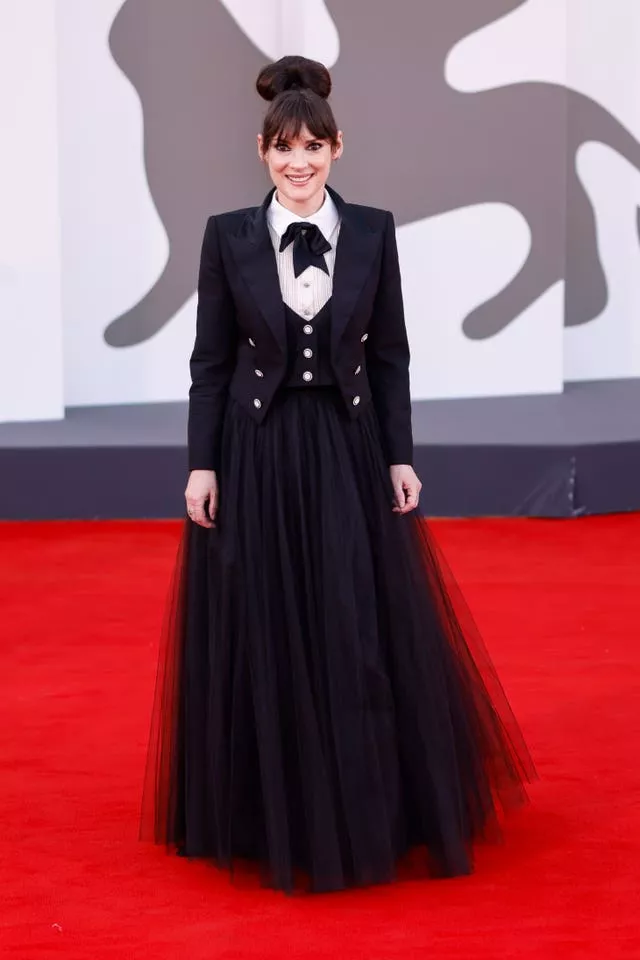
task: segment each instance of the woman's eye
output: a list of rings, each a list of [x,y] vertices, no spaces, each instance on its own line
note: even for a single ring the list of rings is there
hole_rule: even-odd
[[[313,142],[313,143],[308,144],[308,149],[315,151],[321,149],[321,144],[317,142]]]
[[[285,143],[280,142],[275,145],[275,149],[279,151],[279,152],[283,152],[289,149],[288,145]]]

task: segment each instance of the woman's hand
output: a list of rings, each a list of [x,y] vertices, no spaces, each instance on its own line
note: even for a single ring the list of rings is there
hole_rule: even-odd
[[[411,466],[406,464],[395,464],[390,466],[390,475],[394,492],[394,500],[393,513],[406,514],[417,507],[419,499],[419,493],[422,488],[422,484]]]
[[[191,470],[185,492],[185,497],[188,515],[192,521],[206,528],[214,527],[218,502],[218,485],[215,471],[207,470]]]

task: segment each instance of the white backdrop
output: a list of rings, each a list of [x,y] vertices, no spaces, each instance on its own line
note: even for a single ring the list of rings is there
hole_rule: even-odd
[[[5,0],[0,9],[0,99],[3,149],[0,153],[0,420],[60,417],[63,381],[66,406],[185,399],[188,383],[187,361],[193,339],[194,297],[151,339],[127,349],[109,347],[102,336],[107,323],[137,302],[160,275],[168,253],[168,239],[147,185],[143,153],[143,115],[137,92],[113,60],[106,38],[123,0]],[[461,333],[463,316],[506,286],[525,260],[531,245],[529,226],[518,209],[500,202],[479,204],[403,225],[398,234],[412,355],[413,398],[555,392],[568,380],[640,376],[640,243],[636,218],[640,197],[640,175],[633,165],[602,143],[592,141],[581,147],[576,158],[578,174],[595,209],[599,251],[608,286],[608,303],[599,318],[564,330],[564,282],[557,282],[501,332],[485,340],[470,340]],[[522,82],[552,82],[588,94],[640,138],[639,86],[640,10],[628,0],[530,0],[512,13],[463,39],[450,51],[445,76],[453,89],[471,92]],[[297,51],[334,65],[340,53],[340,37],[323,0],[224,0],[224,5],[266,59]]]
[[[56,41],[54,0],[23,0],[15,4],[3,3],[0,12],[0,420],[58,419],[63,413],[62,323],[60,293],[60,224],[58,178],[58,139],[56,117]]]
[[[629,0],[529,0],[521,9],[463,42],[451,54],[448,78],[452,86],[464,89],[484,89],[533,80],[558,83],[588,95],[619,119],[636,138],[640,139],[640,5]],[[600,254],[608,281],[609,299],[604,312],[593,322],[564,330],[564,378],[568,381],[640,377],[640,247],[636,217],[640,199],[640,174],[625,160],[601,144],[587,143],[581,148],[577,160],[578,173],[595,208]]]

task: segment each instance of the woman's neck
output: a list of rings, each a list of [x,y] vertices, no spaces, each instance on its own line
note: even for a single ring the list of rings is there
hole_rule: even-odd
[[[311,216],[319,210],[323,206],[325,199],[325,190],[323,186],[322,191],[307,200],[298,204],[280,195],[279,191],[276,190],[276,198],[279,204],[290,212],[298,216],[306,218]]]

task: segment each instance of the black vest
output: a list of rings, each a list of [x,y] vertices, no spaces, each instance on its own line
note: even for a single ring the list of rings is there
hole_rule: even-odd
[[[331,298],[313,318],[305,319],[284,303],[286,323],[289,361],[286,375],[282,385],[289,387],[327,386],[336,384],[330,362],[330,338]]]

